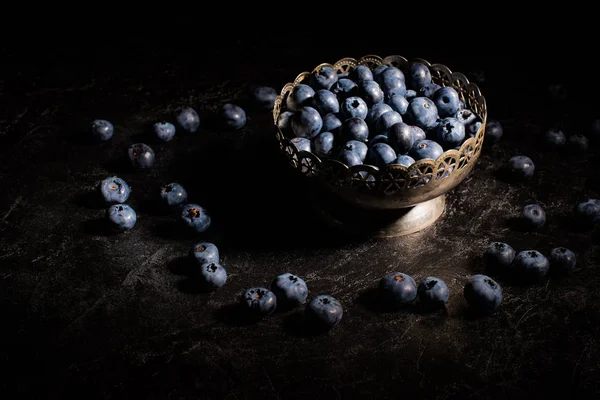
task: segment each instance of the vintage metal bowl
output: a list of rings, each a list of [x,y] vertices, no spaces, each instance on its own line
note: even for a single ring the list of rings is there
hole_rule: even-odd
[[[333,226],[349,232],[365,232],[377,236],[400,236],[418,231],[432,224],[442,215],[445,207],[445,194],[463,181],[473,168],[481,152],[487,119],[486,102],[478,87],[472,83],[461,73],[452,72],[448,67],[421,59],[408,60],[396,54],[383,58],[372,54],[359,59],[345,58],[333,64],[324,63],[317,66],[313,72],[325,66],[333,67],[338,73],[348,73],[355,65],[365,65],[373,69],[382,64],[398,67],[406,74],[412,62],[421,62],[429,67],[434,82],[441,86],[453,86],[467,107],[482,118],[482,124],[475,136],[466,140],[458,150],[447,150],[436,160],[419,160],[409,167],[393,164],[381,168],[366,164],[349,167],[335,159],[322,159],[312,152],[298,151],[291,141],[294,135],[277,130],[277,139],[292,168],[305,177],[314,190],[314,198],[322,216]],[[296,85],[308,82],[311,72],[301,72],[293,82],[285,85],[276,100],[273,111],[275,126],[281,112],[285,111],[286,98]]]

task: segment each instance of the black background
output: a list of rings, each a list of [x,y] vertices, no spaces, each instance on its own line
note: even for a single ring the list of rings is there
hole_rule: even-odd
[[[0,104],[0,288],[3,319],[0,359],[6,367],[2,382],[4,393],[41,398],[63,398],[74,393],[88,398],[233,399],[360,398],[396,398],[409,395],[428,398],[528,398],[556,394],[578,397],[600,394],[598,239],[595,230],[580,230],[570,224],[573,205],[587,197],[599,197],[595,148],[583,155],[545,150],[541,136],[550,126],[560,126],[568,134],[589,133],[590,122],[599,116],[593,79],[581,78],[586,66],[571,62],[570,55],[530,50],[526,53],[410,47],[376,40],[355,40],[331,47],[318,38],[291,43],[285,37],[242,35],[232,39],[209,37],[185,41],[158,37],[83,38],[41,35],[34,44],[5,46]],[[242,103],[251,84],[269,85],[279,89],[302,71],[348,56],[357,58],[367,54],[397,54],[442,63],[478,82],[488,102],[489,118],[501,120],[506,133],[499,145],[486,147],[473,173],[449,195],[446,213],[433,227],[405,238],[347,241],[323,231],[312,217],[300,184],[276,155],[270,113],[247,109],[251,119],[241,132],[220,132],[210,127],[212,113],[225,101]],[[571,278],[552,277],[541,284],[521,288],[501,280],[505,295],[501,311],[487,318],[472,318],[466,311],[461,289],[469,275],[484,271],[480,255],[491,240],[506,241],[518,250],[535,248],[547,254],[553,246],[565,245],[577,252],[579,269]],[[313,337],[302,329],[301,312],[279,313],[253,326],[240,322],[233,304],[244,287],[268,284],[275,275],[289,271],[304,276],[312,293],[331,293],[344,304],[343,323],[327,335]],[[194,201],[210,209],[216,223],[207,238],[217,243],[230,277],[227,286],[212,294],[200,294],[185,276],[187,249],[196,240],[177,225],[177,216],[160,212],[153,206],[161,184],[173,181],[184,183]],[[426,314],[417,305],[394,313],[376,309],[372,291],[381,276],[396,269],[411,274],[418,280],[433,274],[444,279],[452,290],[447,312]],[[129,233],[108,236],[99,226],[103,211],[92,193],[99,180],[116,173],[132,185],[131,204],[139,213],[138,225]],[[152,143],[147,124],[169,116],[179,103],[196,107],[203,121],[199,133],[179,136],[167,144]],[[496,172],[509,157],[525,153],[537,163],[535,178],[519,185],[501,180]],[[140,141],[151,143],[157,154],[157,167],[144,173],[130,171],[122,160],[127,145]],[[549,223],[537,233],[521,232],[513,223],[523,206],[534,201],[545,207]],[[88,122],[99,117],[115,123],[115,137],[105,144],[87,142]],[[560,83],[566,87],[567,101],[551,100],[547,86]]]

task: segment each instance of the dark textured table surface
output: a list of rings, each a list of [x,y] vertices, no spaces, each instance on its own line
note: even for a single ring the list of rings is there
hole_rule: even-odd
[[[595,150],[580,158],[543,150],[539,144],[544,129],[559,121],[567,133],[585,132],[597,105],[580,96],[588,89],[570,80],[568,64],[549,63],[544,76],[528,64],[546,60],[487,56],[468,56],[430,51],[403,53],[396,48],[358,46],[323,50],[310,46],[278,51],[240,40],[209,49],[203,57],[192,57],[182,48],[140,43],[94,55],[70,49],[53,50],[51,64],[5,52],[7,68],[0,84],[0,300],[3,316],[0,357],[5,367],[1,383],[4,393],[19,393],[18,397],[63,398],[72,393],[88,398],[211,399],[399,398],[410,394],[423,398],[520,398],[562,394],[573,398],[600,394],[600,304],[599,249],[596,231],[574,229],[570,223],[573,206],[582,199],[599,196]],[[445,215],[433,226],[409,237],[349,241],[321,231],[309,212],[304,195],[276,155],[270,113],[248,110],[251,120],[240,132],[220,132],[210,128],[211,113],[224,101],[242,102],[251,83],[279,87],[323,61],[371,53],[421,57],[444,64],[477,80],[488,102],[489,117],[503,122],[506,134],[499,145],[486,147],[473,173],[449,195]],[[500,312],[485,318],[472,318],[466,311],[462,289],[470,274],[484,271],[481,256],[489,241],[506,241],[518,250],[534,248],[547,254],[553,246],[568,246],[577,253],[579,268],[572,277],[553,277],[537,285],[520,287],[501,280],[505,294]],[[241,322],[233,306],[244,287],[267,284],[278,274],[291,271],[305,278],[312,294],[329,293],[340,300],[344,308],[343,322],[327,335],[313,336],[303,330],[298,312],[278,313],[252,326]],[[197,239],[179,228],[176,215],[160,212],[154,207],[160,185],[176,180],[188,188],[190,199],[207,207],[213,216],[214,228],[206,237],[218,245],[230,278],[225,287],[211,294],[200,294],[185,274],[188,247]],[[375,306],[373,290],[384,273],[402,270],[418,280],[433,275],[446,280],[452,292],[446,312],[424,313],[416,306],[396,312],[383,312]],[[150,142],[147,124],[169,115],[178,104],[189,104],[200,112],[203,126],[196,134],[177,135],[171,143],[154,144],[158,164],[149,172],[133,172],[123,161],[125,147],[134,142]],[[91,193],[98,181],[115,173],[133,187],[129,203],[138,211],[138,224],[128,233],[107,236],[98,226],[104,212]],[[537,166],[533,180],[517,185],[498,178],[501,164],[516,153],[530,156]],[[549,223],[535,234],[521,231],[513,223],[523,206],[534,201],[545,207]],[[86,142],[88,121],[99,117],[115,123],[115,137],[105,144]],[[556,109],[546,90],[553,83],[566,83],[568,104]]]

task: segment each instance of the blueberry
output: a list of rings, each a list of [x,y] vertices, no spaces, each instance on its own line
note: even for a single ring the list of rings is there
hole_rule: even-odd
[[[360,158],[360,159],[362,163],[365,159],[368,151],[368,147],[364,142],[355,140],[350,140],[345,143],[343,150],[347,150],[352,151],[358,154]]]
[[[416,141],[408,154],[412,157],[417,161],[424,159],[428,159],[435,160],[444,152],[442,147],[436,142],[431,140],[423,139],[425,140]]]
[[[222,106],[219,113],[221,120],[223,124],[227,129],[238,130],[245,126],[247,119],[245,111],[239,106],[231,103],[227,103]]]
[[[192,108],[187,106],[178,107],[174,112],[176,123],[178,128],[184,131],[190,133],[196,132],[200,124],[200,118],[197,112]]]
[[[589,141],[587,137],[580,134],[576,134],[569,137],[568,142],[569,148],[571,152],[577,155],[580,155],[588,151],[589,146]]]
[[[414,163],[415,161],[413,158],[407,155],[402,155],[398,156],[396,161],[394,162],[397,164],[402,165],[406,167],[408,167]]]
[[[369,110],[367,105],[363,99],[356,96],[352,96],[347,98],[342,102],[341,107],[341,114],[346,118],[355,118],[366,119]]]
[[[366,120],[371,127],[375,127],[374,126],[379,117],[389,111],[393,111],[393,109],[388,105],[384,103],[379,103],[372,106],[369,111]]]
[[[417,91],[421,88],[431,83],[432,79],[431,73],[429,69],[426,65],[421,63],[415,62],[410,66],[410,70],[408,84],[408,88]]]
[[[503,128],[499,121],[495,120],[488,120],[486,124],[485,134],[485,138],[489,141],[494,143],[499,141],[503,135]]]
[[[413,99],[417,97],[417,92],[414,90],[408,89],[410,90],[407,90],[404,96],[409,102]]]
[[[391,96],[386,102],[392,109],[392,110],[397,112],[401,115],[405,115],[408,109],[409,103],[409,102],[405,97],[401,96]]]
[[[339,161],[343,163],[347,166],[350,167],[363,164],[363,160],[357,152],[349,150],[342,150],[339,157]]]
[[[278,94],[274,88],[266,86],[257,86],[252,89],[250,95],[251,101],[256,105],[263,109],[268,110],[272,110]]]
[[[551,129],[547,131],[545,135],[546,143],[549,147],[554,148],[558,148],[563,146],[566,142],[566,138],[564,134],[561,130],[559,130]],[[487,134],[487,129],[486,131],[486,136]]]
[[[322,132],[315,138],[314,145],[316,154],[320,157],[326,157],[330,156],[334,145],[334,137],[333,133],[329,132]]]
[[[444,307],[449,298],[449,289],[445,282],[437,277],[426,277],[419,285],[417,289],[417,294],[422,305],[426,308],[430,309]]]
[[[549,258],[550,265],[552,269],[560,273],[566,274],[570,274],[574,270],[576,266],[576,257],[575,253],[571,250],[564,247],[558,247],[551,250]]]
[[[432,100],[436,92],[443,87],[434,83],[431,83],[419,89],[418,94],[418,96],[425,97],[431,98]]]
[[[355,140],[366,142],[368,138],[369,134],[369,129],[365,121],[360,118],[356,117],[346,119],[342,124],[340,130],[343,137],[346,141]]]
[[[431,99],[424,97],[416,97],[410,101],[405,117],[408,123],[419,127],[425,130],[433,129],[437,126],[438,114],[436,106]]]
[[[465,136],[465,126],[459,121],[455,118],[451,117],[447,117],[439,121],[436,130],[437,137],[437,141],[443,146],[447,148],[452,148],[460,144],[464,140]]]
[[[296,137],[296,138],[291,139],[291,143],[295,146],[298,151],[304,151],[311,152],[312,150],[312,144],[310,140],[310,139],[300,137]]]
[[[155,153],[151,147],[143,143],[137,143],[132,145],[128,149],[128,155],[131,162],[134,168],[141,169],[145,169],[150,168],[154,165],[155,161]]]
[[[315,94],[315,92],[313,88],[305,84],[299,84],[294,87],[288,95],[286,99],[286,106],[287,110],[292,111],[296,111],[305,106],[310,104]]]
[[[524,207],[522,213],[522,218],[527,227],[534,229],[540,227],[544,225],[546,220],[546,216],[545,212],[542,207],[536,204],[529,204]]]
[[[387,79],[399,79],[404,82],[405,81],[405,77],[403,72],[399,69],[395,67],[391,66],[390,66],[386,68],[378,75],[378,81],[384,82]]]
[[[129,197],[131,192],[129,185],[122,179],[118,177],[114,176],[102,180],[99,186],[100,192],[104,199],[108,203],[125,203]]]
[[[246,290],[241,297],[241,303],[253,316],[266,316],[272,314],[275,310],[277,306],[277,299],[274,293],[263,287],[254,287]]]
[[[112,123],[106,120],[99,119],[93,121],[91,127],[92,135],[96,140],[106,141],[112,138],[114,133],[114,127]]]
[[[382,115],[378,118],[375,124],[375,133],[379,134],[388,135],[391,127],[396,124],[403,122],[402,116],[395,111],[388,111]]]
[[[203,288],[207,290],[213,290],[217,289],[221,287],[226,283],[227,279],[227,273],[224,267],[217,262],[209,262],[201,265],[198,277]]]
[[[426,135],[425,131],[417,126],[411,125],[410,127],[413,134],[413,135],[415,142],[420,140],[424,140],[426,139]]]
[[[388,137],[384,135],[378,135],[369,140],[369,146],[372,146],[378,143],[382,143],[389,144],[388,141]]]
[[[475,137],[482,125],[482,121],[477,121],[475,122],[467,125],[463,125],[465,129],[465,136],[467,136],[470,138]]]
[[[208,242],[200,242],[194,244],[190,249],[190,257],[194,260],[201,265],[208,263],[219,263],[220,256],[218,248],[215,244]]]
[[[199,205],[195,204],[187,204],[182,207],[181,217],[185,224],[199,233],[206,231],[211,225],[211,217],[204,208]]]
[[[332,67],[324,66],[313,72],[310,77],[310,84],[315,90],[319,90],[324,89],[329,90],[334,83],[338,81],[338,75],[336,71]]]
[[[305,137],[310,139],[315,137],[318,135],[322,128],[323,121],[318,111],[314,108],[307,106],[301,108],[298,112],[296,112],[292,119],[291,125],[294,132],[298,137]]]
[[[137,214],[133,208],[126,204],[116,204],[109,207],[107,211],[107,215],[110,226],[113,231],[117,232],[121,232],[126,231],[131,229],[135,226],[137,219]]]
[[[413,133],[410,126],[402,122],[393,125],[390,129],[388,135],[390,146],[395,150],[397,154],[403,155],[408,153],[412,147],[415,141],[414,138]]]
[[[587,225],[588,224],[600,222],[600,199],[588,199],[588,200],[578,203],[575,210],[577,218],[579,219],[579,221]]]
[[[293,115],[294,117],[294,112],[288,111],[284,111],[279,114],[279,115],[277,119],[277,127],[281,130],[283,131],[289,128],[291,128],[291,122]]]
[[[515,274],[515,278],[520,279],[526,282],[529,282],[537,280],[547,275],[550,265],[548,259],[537,250],[526,250],[520,252],[517,254],[513,263],[513,270]]]
[[[364,65],[356,65],[352,70],[349,75],[350,79],[351,79],[356,82],[367,81],[371,81],[374,79],[373,74],[369,67],[368,67]]]
[[[381,79],[379,84],[385,95],[392,93],[392,92],[396,95],[404,96],[406,93],[406,86],[404,80],[390,76]]]
[[[481,274],[477,274],[472,276],[464,288],[464,295],[468,304],[471,309],[481,313],[492,313],[497,311],[502,301],[502,290],[500,285],[488,276]]]
[[[163,186],[160,193],[161,199],[170,207],[178,207],[186,203],[188,197],[187,192],[181,184],[177,183],[170,183]]]
[[[354,96],[358,94],[358,87],[356,83],[350,79],[344,78],[338,80],[330,89],[338,98],[338,99],[342,100],[348,97]]]
[[[528,157],[524,156],[515,156],[510,158],[508,162],[508,168],[510,172],[514,178],[531,178],[535,170],[535,165],[532,160]]]
[[[399,306],[411,303],[414,301],[417,295],[417,287],[416,283],[412,277],[406,274],[398,272],[394,272],[386,275],[379,281],[379,289],[382,299],[388,304],[392,306]]]
[[[271,290],[276,296],[278,306],[284,308],[291,308],[299,305],[305,302],[308,296],[308,287],[303,279],[291,273],[285,273],[276,277],[271,284]]]
[[[341,79],[350,79],[349,74],[350,73],[338,73],[338,80]]]
[[[469,110],[458,110],[454,116],[454,117],[465,125],[468,125],[473,123],[477,120],[477,116],[473,111]]]
[[[380,65],[373,70],[372,73],[374,80],[378,80],[380,75],[388,68],[389,68],[389,65],[381,64],[383,65]]]
[[[342,122],[339,117],[335,114],[327,114],[322,117],[323,122],[323,126],[321,127],[321,131],[326,132],[337,133],[342,125]]]
[[[383,102],[384,98],[384,94],[378,83],[372,80],[365,81],[360,81],[358,85],[359,94],[369,107],[375,104]]]
[[[157,122],[153,124],[153,130],[158,139],[167,142],[173,139],[176,133],[176,129],[174,125],[168,122],[163,121],[161,122]]]
[[[458,92],[452,87],[448,86],[441,88],[434,93],[433,100],[437,108],[440,118],[450,117],[454,117],[457,111],[459,110],[460,100]]]
[[[322,89],[316,92],[313,98],[313,106],[321,115],[325,115],[331,113],[339,113],[340,109],[340,105],[337,98],[331,91]]]
[[[343,315],[343,309],[341,303],[332,296],[321,294],[311,299],[306,308],[305,315],[307,322],[313,326],[320,329],[331,329],[340,323]]]
[[[509,245],[505,243],[501,242],[492,242],[487,248],[484,253],[483,257],[486,264],[491,270],[496,271],[504,271],[509,268],[513,261],[516,255],[515,250]]]
[[[596,119],[591,123],[590,134],[591,132],[591,137],[596,140],[599,139],[600,139],[600,119]]]

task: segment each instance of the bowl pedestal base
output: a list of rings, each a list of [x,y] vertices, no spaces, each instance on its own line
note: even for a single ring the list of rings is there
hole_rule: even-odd
[[[368,210],[345,204],[327,202],[322,198],[318,199],[314,198],[313,206],[321,220],[329,227],[344,234],[386,238],[403,236],[420,231],[430,226],[441,217],[445,209],[445,194],[435,198],[408,208],[393,210]]]

